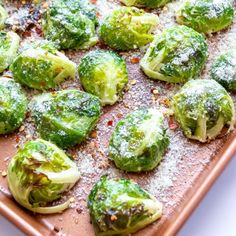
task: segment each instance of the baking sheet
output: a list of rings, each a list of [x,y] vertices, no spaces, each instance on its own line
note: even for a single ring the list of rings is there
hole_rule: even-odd
[[[82,176],[77,184],[64,198],[71,198],[71,208],[63,213],[48,216],[36,215],[24,210],[12,200],[6,184],[6,178],[0,174],[0,212],[10,219],[19,227],[29,235],[49,235],[53,234],[76,235],[94,235],[88,214],[86,199],[89,192],[94,183],[104,174],[114,177],[122,177],[131,178],[159,199],[164,204],[164,211],[161,219],[137,233],[136,235],[174,235],[190,213],[236,151],[236,143],[235,132],[206,144],[201,144],[197,142],[187,140],[183,135],[180,129],[168,130],[171,142],[168,150],[162,162],[154,171],[137,174],[127,174],[117,169],[107,158],[107,146],[112,131],[117,122],[130,112],[140,107],[157,107],[167,113],[170,97],[178,90],[180,86],[148,79],[141,71],[137,62],[145,52],[146,46],[140,50],[119,54],[124,57],[128,65],[129,75],[129,83],[121,100],[113,106],[103,108],[103,114],[97,126],[96,130],[87,141],[68,151],[77,164]],[[29,114],[18,134],[0,137],[0,172],[6,171],[8,162],[18,147],[28,140],[35,139],[37,136]],[[228,30],[208,36],[209,58],[201,77],[206,78],[213,58],[220,52],[232,48],[236,38],[236,21]],[[181,1],[177,1],[167,5],[162,11],[152,11],[159,15],[160,21],[156,34],[165,28],[175,24],[174,13]],[[96,5],[101,19],[113,9],[120,6],[118,2],[106,0],[97,0]],[[40,24],[33,25],[22,34],[22,47],[29,41],[41,38]],[[82,89],[78,78],[74,81],[69,80],[57,87],[55,90],[75,88]],[[64,53],[78,64],[85,51],[76,52],[71,50]],[[18,5],[19,10],[13,15],[16,19],[19,14],[25,14],[26,10]],[[25,88],[29,98],[40,92]],[[107,49],[104,45],[100,43],[95,48]],[[166,126],[170,125],[171,121],[167,117]],[[155,89],[159,90],[159,94],[152,94]],[[8,9],[14,11],[11,4]],[[236,96],[232,94],[234,101]]]

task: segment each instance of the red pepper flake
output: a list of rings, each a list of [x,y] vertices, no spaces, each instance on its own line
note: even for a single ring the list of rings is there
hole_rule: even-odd
[[[26,31],[22,34],[23,36],[24,37],[30,37],[31,35],[31,31]]]
[[[107,122],[107,126],[113,126],[113,122],[114,121],[110,120]]]
[[[42,36],[43,32],[42,34],[42,29],[40,27],[36,27],[35,29],[36,33],[40,36]]]
[[[116,221],[117,220],[117,216],[113,215],[111,217],[111,221]]]
[[[91,134],[91,138],[97,138],[97,131],[93,131]]]
[[[107,49],[108,48],[107,45],[106,46],[103,42],[99,41],[97,45],[97,47],[98,45],[100,49]]]
[[[162,99],[158,102],[161,104],[165,106],[166,107],[170,107],[170,99],[166,98]]]
[[[96,14],[96,15],[99,19],[101,17],[101,13],[97,11]]]
[[[173,116],[170,116],[169,118],[168,125],[171,131],[172,130],[176,130],[179,126],[177,122],[176,121]]]
[[[18,134],[15,139],[16,143],[19,143],[20,141],[20,136]]]
[[[119,119],[123,118],[123,114],[122,113],[118,113],[117,112],[116,117]]]
[[[54,225],[54,230],[56,233],[60,232],[60,231],[59,227],[55,226]]]
[[[138,64],[140,60],[140,58],[136,57],[132,57],[134,58],[131,58],[130,62],[133,64]]]
[[[77,208],[76,210],[78,214],[80,214],[84,211],[80,208]]]

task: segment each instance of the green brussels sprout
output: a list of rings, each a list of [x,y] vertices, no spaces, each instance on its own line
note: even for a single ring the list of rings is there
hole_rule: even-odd
[[[96,14],[96,10],[94,6],[92,4],[91,5],[89,0],[62,0],[62,2],[66,4],[66,5],[70,10],[71,12],[75,13],[79,11],[80,11],[85,15],[97,25],[98,23]]]
[[[172,0],[121,0],[121,2],[125,4],[127,6],[134,6],[141,7],[154,8],[161,7],[165,5],[171,1]]]
[[[107,17],[104,20],[101,24],[100,31],[99,29],[101,39],[110,47],[119,50],[124,50],[135,49],[145,45],[151,42],[154,37],[152,33],[158,23],[158,18],[156,15],[149,13],[145,13],[145,11],[139,9],[134,7],[122,7],[115,10]]]
[[[94,96],[87,93],[76,90],[64,90],[60,91],[51,93],[46,93],[35,97],[30,104],[30,107],[32,111],[32,117],[34,118],[37,130],[42,138],[51,141],[59,146],[63,148],[67,148],[75,145],[82,142],[86,137],[90,133],[94,127],[100,116],[101,110],[100,102],[98,98]]]
[[[8,78],[2,77],[0,77],[0,134],[6,134],[11,133],[21,126],[25,118],[27,110],[27,99],[20,87],[20,85],[13,80]]]
[[[69,201],[58,205],[48,206],[48,204],[60,198],[62,194],[73,187],[80,177],[80,174],[75,163],[61,150],[58,147],[51,143],[41,139],[27,142],[17,153],[11,160],[8,167],[8,172],[7,179],[9,188],[13,196],[18,203],[29,210],[37,213],[44,214],[59,213],[69,207]]]
[[[160,218],[162,214],[162,204],[153,196],[143,189],[137,184],[127,179],[108,179],[105,175],[95,185],[91,191],[88,198],[88,207],[90,211],[90,216],[97,236],[126,235],[136,232]]]
[[[109,154],[110,158],[114,161],[117,167],[121,169],[126,171],[133,172],[148,171],[154,169],[158,165],[162,158],[164,153],[169,145],[169,140],[163,127],[164,115],[157,110],[153,109],[140,109],[130,114],[123,120],[119,121],[112,135],[109,146]]]
[[[86,91],[99,97],[103,105],[109,104],[111,105],[115,103],[118,99],[121,92],[125,86],[128,82],[128,74],[126,64],[124,60],[117,54],[113,52],[109,51],[96,50],[89,53],[84,57],[82,59],[78,69],[81,83]]]
[[[8,17],[8,13],[7,12],[3,6],[2,7],[0,2],[0,30],[4,28],[5,26],[5,21]]]
[[[12,32],[0,32],[0,73],[2,72],[9,67],[9,66],[13,61],[17,55],[17,51],[19,47],[20,39],[20,38],[16,33]]]
[[[175,116],[182,128],[184,133],[188,138],[198,140],[201,142],[206,142],[215,138],[222,133],[223,129],[228,132],[231,131],[234,125],[234,105],[232,99],[224,88],[214,80],[205,80],[200,79],[187,82],[177,94],[173,97],[172,104]]]
[[[185,26],[176,26],[167,29],[160,35],[158,35],[148,49],[145,55],[141,61],[140,65],[145,74],[149,77],[153,79],[157,79],[173,83],[180,83],[185,82],[194,77],[198,75],[201,71],[207,59],[208,53],[208,47],[206,42],[204,36],[197,32],[192,29]]]
[[[219,83],[228,90],[231,91],[236,91],[236,50],[233,50],[222,54],[216,58],[212,66],[211,71],[211,77]]]
[[[28,49],[24,50],[21,54],[17,56],[10,67],[10,68],[13,73],[15,80],[31,88],[42,90],[52,88],[66,79],[70,77],[75,79],[76,69],[76,64],[68,59],[65,55],[56,50],[51,44],[46,44],[41,45],[31,45]]]
[[[234,16],[234,9],[233,4],[231,0],[185,0],[180,8],[176,14],[176,18],[178,23],[188,26],[194,29],[199,32],[208,33],[213,33],[221,30],[227,27],[232,23]]]
[[[54,0],[45,13],[43,17],[43,32],[47,39],[57,43],[61,49],[85,49],[90,47],[96,44],[98,40],[95,30],[95,26],[97,23],[96,17],[96,13],[93,7],[89,4],[88,0],[84,1],[85,0]]]

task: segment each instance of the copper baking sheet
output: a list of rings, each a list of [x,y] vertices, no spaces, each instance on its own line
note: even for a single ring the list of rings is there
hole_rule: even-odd
[[[147,106],[160,108],[164,112],[168,110],[168,100],[178,89],[180,85],[171,85],[163,82],[153,81],[146,78],[139,68],[139,64],[133,63],[142,56],[145,50],[141,50],[127,53],[120,53],[126,60],[128,64],[130,83],[121,100],[114,106],[104,108],[103,114],[97,126],[96,131],[86,142],[68,151],[75,160],[82,175],[81,179],[73,189],[63,198],[71,198],[71,207],[63,213],[46,216],[33,214],[22,208],[13,200],[7,187],[5,174],[0,175],[0,212],[28,235],[73,235],[90,236],[95,235],[90,221],[86,205],[87,196],[94,183],[104,174],[111,176],[120,176],[131,178],[157,197],[164,205],[164,212],[161,219],[135,234],[139,236],[144,235],[175,235],[230,160],[236,152],[236,131],[206,144],[202,144],[187,140],[179,129],[167,131],[172,141],[162,163],[152,172],[136,174],[127,174],[116,169],[113,164],[108,160],[106,151],[110,135],[116,123],[129,112],[139,107]],[[0,137],[0,169],[1,173],[7,170],[7,164],[16,151],[17,147],[22,145],[26,141],[37,137],[29,115],[18,133],[12,135]],[[208,37],[209,51],[209,60],[201,77],[206,77],[213,58],[221,51],[231,48],[236,37],[236,21],[230,28],[224,31]],[[160,25],[157,31],[175,24],[173,14],[179,3],[174,2],[170,4],[160,12],[156,12],[160,17]],[[97,6],[100,14],[106,14],[119,3],[107,0],[97,0]],[[35,26],[31,26],[30,33],[22,33],[22,45],[26,42],[41,37]],[[74,81],[67,81],[56,89],[81,88],[78,79]],[[77,64],[86,51],[81,52],[67,51],[65,53]],[[30,99],[37,91],[25,89]],[[155,95],[151,92],[157,88],[160,94]],[[94,48],[106,48],[101,43]],[[165,120],[167,127],[169,119]],[[236,96],[232,94],[235,101]]]

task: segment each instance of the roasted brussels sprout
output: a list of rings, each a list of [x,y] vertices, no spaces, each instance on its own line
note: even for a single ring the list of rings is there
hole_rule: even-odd
[[[127,6],[135,6],[140,7],[155,8],[163,6],[172,0],[121,0],[121,2],[125,4]]]
[[[96,17],[96,13],[91,5],[88,0],[54,0],[45,13],[43,19],[43,31],[47,39],[57,43],[61,49],[83,49],[91,47],[97,43],[98,39],[95,33]]]
[[[164,116],[158,110],[152,109],[140,109],[130,114],[124,119],[119,122],[116,127],[113,133],[110,141],[109,150],[109,154],[110,158],[114,161],[117,167],[123,170],[133,172],[147,171],[151,170],[156,167],[161,160],[169,144],[169,140],[163,127]]]
[[[8,15],[7,11],[5,10],[3,6],[1,6],[1,1],[0,3],[0,30],[4,28],[5,26],[5,20],[7,19]]]
[[[17,55],[17,51],[19,47],[20,38],[19,37],[16,33],[12,32],[0,32],[0,73],[2,72],[10,66],[8,65],[10,65]]]
[[[224,88],[214,80],[205,80],[200,79],[187,82],[177,94],[173,98],[172,103],[176,118],[179,122],[182,128],[184,133],[188,138],[198,140],[201,142],[205,142],[211,140],[215,138],[222,133],[224,127],[227,132],[233,129],[234,123],[234,107],[232,99]]]
[[[89,0],[62,0],[63,4],[64,2],[68,8],[69,8],[72,13],[76,13],[76,12],[80,11],[85,15],[97,25],[98,23],[96,15],[96,11],[95,7],[92,4],[91,5]]]
[[[47,93],[37,96],[31,101],[30,106],[32,112],[32,116],[35,121],[36,127],[41,137],[54,143],[63,148],[67,148],[75,145],[83,141],[90,132],[94,127],[100,116],[101,110],[100,102],[98,98],[94,96],[87,93],[82,92],[78,90],[65,90],[51,93]]]
[[[231,91],[236,91],[236,49],[235,49],[228,52],[222,54],[216,58],[212,66],[211,71],[211,77],[219,83],[228,90]]]
[[[79,66],[79,74],[81,82],[83,86],[86,91],[95,95],[99,97],[103,105],[109,104],[111,105],[115,103],[118,99],[121,92],[124,87],[128,82],[128,74],[125,61],[117,54],[113,52],[109,51],[96,50],[89,53],[84,57],[83,57]]]
[[[6,134],[11,133],[21,126],[22,123],[25,117],[27,110],[27,99],[25,95],[23,93],[20,87],[20,85],[13,80],[8,78],[2,77],[0,77],[0,134]]]
[[[177,26],[166,29],[161,35],[158,35],[148,49],[140,64],[142,69],[147,76],[153,79],[157,79],[173,83],[180,83],[185,82],[194,77],[198,75],[201,71],[207,58],[208,54],[208,47],[203,35],[197,32],[192,29],[185,26]]]
[[[231,24],[233,20],[234,16],[234,9],[232,0],[185,0],[180,8],[177,12],[176,18],[178,23],[186,25],[194,29],[199,32],[207,33],[211,33],[219,31],[225,28]]]
[[[16,201],[27,209],[37,213],[45,214],[56,213],[63,211],[69,206],[69,201],[58,205],[48,206],[48,204],[60,198],[64,192],[72,188],[79,178],[80,174],[74,162],[68,158],[66,154],[55,145],[41,139],[27,142],[17,153],[11,160],[8,167],[8,173],[7,177],[8,181],[8,185],[11,192]]]
[[[158,23],[158,18],[156,15],[149,13],[145,13],[145,11],[139,9],[134,7],[121,7],[121,8],[114,10],[109,16],[105,18],[101,25],[100,30],[99,29],[101,39],[110,47],[119,50],[124,50],[135,49],[139,47],[143,46],[151,42],[154,37],[152,33]]]
[[[29,87],[41,90],[49,89],[54,87],[61,82],[70,77],[75,79],[76,69],[76,65],[66,57],[66,56],[55,49],[54,46],[48,43],[40,45],[31,45],[19,55],[15,59],[10,67],[10,68],[13,73],[15,80]]]
[[[133,233],[141,229],[160,218],[162,213],[162,204],[153,196],[143,189],[137,184],[127,179],[108,179],[105,175],[95,185],[91,191],[88,198],[88,205],[92,222],[97,236],[126,235]]]

